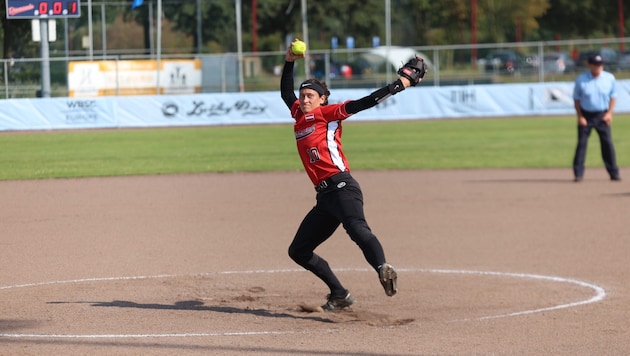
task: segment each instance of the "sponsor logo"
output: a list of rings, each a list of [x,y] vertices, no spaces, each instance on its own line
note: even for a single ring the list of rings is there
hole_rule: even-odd
[[[337,184],[337,188],[341,189],[342,188],[346,186],[346,182],[341,182]]]
[[[295,132],[295,136],[296,140],[300,140],[311,135],[314,131],[315,133],[315,126],[313,123],[313,125],[309,127],[302,130],[296,131]]]
[[[65,120],[66,124],[72,125],[76,125],[93,124],[99,121],[98,105],[96,100],[71,100],[66,102],[66,105],[68,109],[64,112],[65,116]]]
[[[22,13],[34,10],[35,8],[36,7],[32,4],[27,4],[29,5],[26,5],[18,7],[9,7],[8,9],[8,13],[11,17],[12,16]]]
[[[202,102],[193,101],[193,108],[186,114],[189,116],[199,116],[203,115],[212,116],[218,116],[227,115],[233,112],[238,112],[245,116],[250,115],[257,115],[262,114],[266,110],[266,106],[257,106],[246,100],[240,100],[230,105],[229,105],[224,102],[220,102],[217,104],[209,104]]]
[[[176,116],[179,111],[179,107],[174,103],[169,102],[164,104],[162,108],[162,112],[165,117],[171,117]]]
[[[92,109],[96,107],[97,105],[95,100],[73,100],[71,101],[67,101],[66,104],[68,108],[73,109]]]
[[[177,116],[181,110],[183,115],[189,118],[192,117],[202,117],[225,116],[232,114],[238,114],[243,116],[260,115],[264,114],[267,108],[266,106],[255,105],[255,104],[247,100],[240,100],[233,103],[227,103],[222,101],[217,103],[209,103],[201,101],[193,101],[189,106],[185,105],[181,106],[171,102],[164,103],[162,107],[162,112],[165,117],[170,118]]]

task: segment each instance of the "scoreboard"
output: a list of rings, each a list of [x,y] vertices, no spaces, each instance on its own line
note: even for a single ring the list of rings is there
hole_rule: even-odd
[[[80,17],[80,0],[6,0],[6,11],[7,19],[28,19],[51,18],[57,18]]]

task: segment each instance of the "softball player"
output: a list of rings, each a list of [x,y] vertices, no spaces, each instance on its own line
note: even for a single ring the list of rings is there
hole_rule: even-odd
[[[305,56],[292,54],[290,46],[285,55],[285,62],[281,79],[281,96],[295,121],[294,130],[298,152],[306,171],[316,190],[316,204],[307,214],[301,223],[288,250],[289,256],[299,265],[310,271],[322,280],[331,290],[322,309],[328,312],[344,309],[352,305],[355,299],[334,274],[326,260],[314,253],[315,249],[330,237],[340,224],[362,251],[367,262],[374,268],[387,295],[392,297],[397,291],[397,273],[393,266],[387,263],[382,245],[369,227],[364,216],[362,191],[356,180],[351,176],[348,162],[343,152],[341,140],[342,132],[341,122],[354,114],[372,107],[409,86],[419,84],[427,69],[421,58],[411,61],[399,70],[400,78],[393,83],[386,86],[361,99],[349,101],[338,104],[327,104],[330,94],[325,83],[312,79],[305,80],[299,87],[299,99],[295,96],[293,75],[294,61]]]

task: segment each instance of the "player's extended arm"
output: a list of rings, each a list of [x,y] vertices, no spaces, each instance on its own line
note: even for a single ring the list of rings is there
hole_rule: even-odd
[[[398,70],[400,78],[394,82],[378,90],[363,98],[346,103],[345,109],[347,113],[354,114],[366,109],[376,106],[379,103],[391,96],[396,94],[410,86],[415,86],[421,82],[427,70],[427,66],[421,58],[415,57],[409,61]]]

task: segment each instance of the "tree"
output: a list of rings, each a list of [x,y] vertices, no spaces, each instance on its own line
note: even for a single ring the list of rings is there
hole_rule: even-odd
[[[553,35],[557,34],[564,38],[598,38],[611,36],[616,37],[618,34],[618,1],[583,1],[561,0],[550,0],[551,6],[549,10],[542,16],[540,22],[545,31]],[[630,1],[624,0],[624,11],[630,9]]]
[[[31,21],[22,19],[7,19],[6,14],[6,0],[0,0],[0,14],[2,22],[2,41],[3,39],[2,54],[4,59],[19,57],[39,57],[38,48],[31,40]]]

